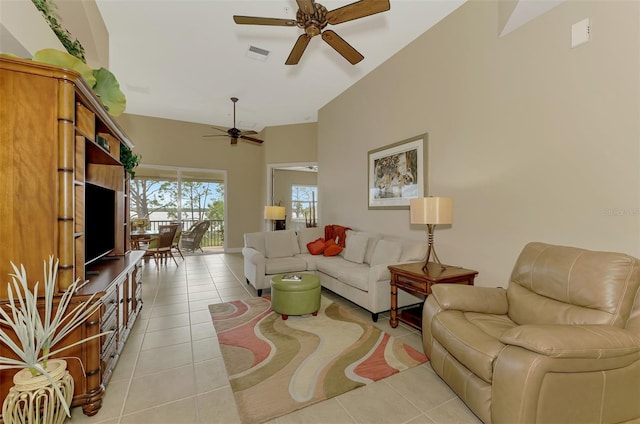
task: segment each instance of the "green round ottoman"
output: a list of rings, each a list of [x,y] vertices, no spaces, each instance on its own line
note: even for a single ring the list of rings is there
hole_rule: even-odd
[[[286,320],[289,315],[302,315],[312,313],[315,317],[320,307],[321,289],[319,278],[311,274],[296,274],[302,277],[302,281],[282,281],[284,275],[277,275],[272,277],[271,282],[271,304],[272,310],[282,315],[282,319]]]

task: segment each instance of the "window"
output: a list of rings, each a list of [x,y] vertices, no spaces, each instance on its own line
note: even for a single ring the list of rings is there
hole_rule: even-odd
[[[199,220],[210,220],[210,229],[203,240],[202,246],[222,246],[224,230],[224,176],[214,172],[187,169],[167,168],[139,167],[130,185],[130,214],[131,222],[135,222],[140,218],[147,220],[147,228],[156,232],[158,226],[171,222],[180,221],[184,230]]]
[[[291,204],[291,220],[295,222],[317,223],[317,186],[292,185]]]

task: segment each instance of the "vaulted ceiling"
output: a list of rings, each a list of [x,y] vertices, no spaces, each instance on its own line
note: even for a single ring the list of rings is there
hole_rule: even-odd
[[[229,127],[233,124],[233,107],[230,98],[237,97],[237,127],[260,131],[263,127],[316,121],[318,110],[463,4],[467,0],[390,0],[390,11],[326,27],[333,30],[364,56],[364,60],[353,66],[319,37],[312,38],[298,65],[288,66],[284,63],[303,29],[291,27],[234,24],[233,15],[241,15],[295,19],[298,6],[295,0],[95,0],[95,4],[88,0],[57,0],[62,21],[89,51],[102,49],[96,36],[96,25],[79,22],[92,13],[102,20],[108,32],[108,67],[116,75],[127,98],[128,113]],[[511,31],[564,0],[501,0],[498,34]],[[26,0],[0,0],[0,5],[7,19],[0,17],[3,40],[15,37],[21,43],[20,26],[12,24],[8,5]],[[349,4],[354,0],[319,0],[330,11]],[[256,50],[269,52],[266,56],[252,52]]]
[[[162,1],[96,0],[110,35],[110,68],[118,77],[128,100],[127,112],[225,126],[232,125],[232,104],[229,97],[238,97],[237,110],[238,128],[258,130],[266,126],[317,121],[317,110],[390,57],[462,4],[463,0],[418,1],[392,0],[390,11],[329,27],[364,55],[365,59],[356,65],[351,65],[319,37],[313,37],[298,65],[288,66],[284,64],[302,29],[295,27],[240,25],[234,24],[233,15],[245,15],[294,19],[298,8],[295,0],[219,1]],[[319,0],[329,11],[352,2],[342,0]],[[270,52],[265,59],[248,51],[252,46]]]

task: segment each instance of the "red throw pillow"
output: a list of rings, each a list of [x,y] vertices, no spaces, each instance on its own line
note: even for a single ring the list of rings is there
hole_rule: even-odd
[[[325,250],[326,246],[323,238],[319,238],[309,243],[308,242],[307,247],[308,251],[313,255],[318,255],[322,254]]]
[[[324,251],[324,256],[335,256],[339,254],[343,249],[343,248],[339,246],[334,243],[326,248]]]
[[[331,245],[336,245],[336,244],[335,240],[331,239],[330,238],[327,242],[326,240],[326,247],[333,246]]]

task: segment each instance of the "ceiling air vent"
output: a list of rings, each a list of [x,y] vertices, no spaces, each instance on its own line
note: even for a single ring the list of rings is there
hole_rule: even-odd
[[[266,61],[270,52],[270,51],[254,46],[249,46],[249,48],[247,52],[247,56],[250,58],[261,61]]]

